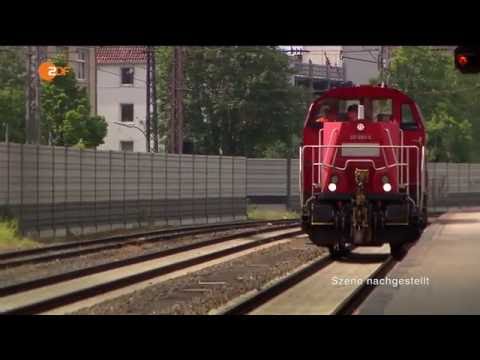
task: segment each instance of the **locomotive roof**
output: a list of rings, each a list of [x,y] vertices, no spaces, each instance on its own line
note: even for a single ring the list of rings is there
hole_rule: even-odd
[[[329,97],[346,98],[371,97],[388,97],[395,98],[399,100],[410,100],[412,99],[402,92],[396,89],[385,87],[376,86],[368,85],[360,85],[362,86],[349,87],[345,87],[332,89],[328,91],[318,98],[315,102]]]

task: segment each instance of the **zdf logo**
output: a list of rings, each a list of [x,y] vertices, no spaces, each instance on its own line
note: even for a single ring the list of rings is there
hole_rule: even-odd
[[[57,66],[53,63],[48,61],[43,63],[39,66],[38,72],[41,79],[45,81],[51,81],[57,76],[64,76],[70,71],[70,67],[63,67]]]

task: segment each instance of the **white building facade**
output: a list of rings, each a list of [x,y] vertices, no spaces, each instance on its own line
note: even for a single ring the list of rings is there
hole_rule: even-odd
[[[98,147],[99,150],[110,150],[125,151],[146,152],[145,122],[146,118],[146,47],[102,47],[97,49],[97,114],[105,117],[108,124],[108,131],[103,144]]]

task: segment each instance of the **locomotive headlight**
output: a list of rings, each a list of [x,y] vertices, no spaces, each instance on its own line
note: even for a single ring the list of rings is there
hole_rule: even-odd
[[[359,131],[363,131],[365,128],[365,124],[361,123],[358,123],[357,126],[357,130]]]
[[[328,188],[328,190],[332,192],[336,191],[336,184],[332,182],[333,183],[329,183]]]
[[[331,183],[336,184],[338,183],[338,177],[337,175],[333,175],[331,178]]]
[[[390,192],[392,189],[392,187],[390,183],[387,182],[383,184],[383,190],[386,192]]]

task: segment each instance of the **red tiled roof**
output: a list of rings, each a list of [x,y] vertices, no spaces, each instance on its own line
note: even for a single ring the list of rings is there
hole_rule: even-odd
[[[109,47],[98,47],[96,50],[96,60],[97,64],[146,64],[146,47],[131,46]]]

